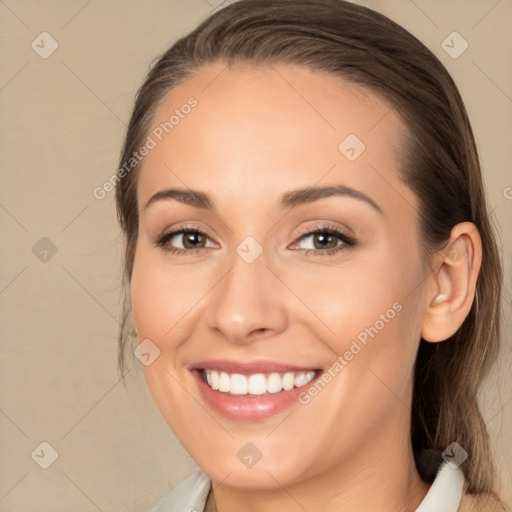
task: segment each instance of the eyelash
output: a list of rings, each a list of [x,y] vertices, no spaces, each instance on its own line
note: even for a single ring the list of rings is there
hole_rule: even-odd
[[[347,247],[354,247],[356,244],[356,240],[342,231],[331,226],[314,226],[316,227],[306,229],[300,233],[298,240],[311,235],[318,234],[326,234],[338,237],[342,243],[333,248],[323,250],[319,249],[304,249],[306,257],[312,252],[314,256],[325,256],[332,255]],[[194,254],[198,251],[206,248],[204,247],[189,249],[183,249],[164,245],[176,235],[194,233],[207,237],[207,235],[197,228],[185,227],[180,229],[165,233],[156,240],[156,245],[173,254],[179,255],[187,253]]]

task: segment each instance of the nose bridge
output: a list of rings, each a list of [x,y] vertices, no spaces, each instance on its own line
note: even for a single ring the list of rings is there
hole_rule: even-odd
[[[208,304],[208,322],[210,328],[220,332],[227,339],[232,342],[243,343],[250,341],[252,333],[257,331],[264,332],[278,331],[285,328],[286,316],[284,309],[284,300],[279,299],[281,293],[278,281],[268,267],[268,257],[259,245],[248,237],[234,251],[230,259],[230,269],[221,279],[213,291]]]

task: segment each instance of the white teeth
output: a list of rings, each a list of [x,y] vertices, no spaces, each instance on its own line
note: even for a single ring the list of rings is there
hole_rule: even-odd
[[[315,375],[315,371],[301,372],[288,372],[281,374],[276,372],[270,373],[267,378],[264,373],[254,374],[248,376],[240,374],[230,374],[213,370],[205,369],[207,384],[214,390],[237,395],[261,395],[267,393],[276,393],[293,389],[293,387],[298,387],[303,386],[311,381]]]
[[[220,373],[219,386],[219,391],[224,392],[230,392],[231,385],[231,381],[230,376],[226,373],[222,372]]]
[[[294,386],[294,384],[295,376],[293,372],[286,372],[283,378],[283,389],[286,391],[291,390]]]
[[[207,378],[208,380],[208,375],[210,376],[211,384],[209,381],[208,383],[212,388],[213,390],[217,390],[219,389],[219,385],[220,379],[219,374],[216,372],[210,372],[208,373],[207,374]]]
[[[294,383],[295,387],[299,387],[303,385],[306,381],[305,380],[305,373],[303,372],[299,372],[301,373],[296,374]]]
[[[254,374],[249,377],[248,382],[248,390],[249,394],[255,395],[259,395],[263,394],[267,392],[267,382],[265,376],[262,374]]]
[[[305,384],[309,382],[314,378],[315,374],[315,372],[313,371],[308,371],[310,372],[306,372],[304,378],[304,384]]]
[[[282,389],[282,381],[281,376],[277,373],[271,373],[268,378],[267,381],[267,391],[270,393],[276,393],[281,391]]]
[[[247,379],[244,375],[238,374],[231,374],[230,392],[233,394],[242,395],[247,394],[248,390],[248,383]]]

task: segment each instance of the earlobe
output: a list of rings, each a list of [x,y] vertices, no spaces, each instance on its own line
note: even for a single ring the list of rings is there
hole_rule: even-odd
[[[470,310],[474,299],[478,274],[480,270],[482,254],[481,239],[477,228],[473,223],[465,222],[456,225],[452,230],[450,237],[444,249],[438,252],[439,261],[429,280],[431,285],[425,289],[434,290],[426,299],[427,306],[424,315],[421,335],[424,340],[431,342],[444,341],[453,335],[459,329]]]

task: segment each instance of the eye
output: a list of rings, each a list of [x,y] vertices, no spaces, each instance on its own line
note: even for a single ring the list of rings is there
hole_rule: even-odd
[[[309,242],[302,245],[309,245],[309,247],[305,247],[305,254],[308,255],[312,252],[315,255],[330,255],[338,252],[348,247],[352,247],[356,245],[355,239],[344,232],[331,226],[316,226],[316,227],[308,229],[300,236],[299,240],[309,240]]]
[[[308,256],[311,252],[315,255],[328,255],[333,254],[347,247],[352,247],[356,245],[356,240],[341,230],[330,226],[317,226],[303,231],[298,241],[309,239],[308,247],[302,248]],[[194,253],[208,247],[216,247],[216,244],[212,242],[206,234],[196,228],[190,227],[185,227],[180,229],[171,231],[163,234],[156,240],[155,244],[165,250],[174,254],[187,254]]]
[[[180,229],[165,233],[156,240],[156,245],[172,253],[178,254],[189,253],[197,251],[207,247],[215,247],[215,244],[206,245],[209,240],[207,235],[198,229],[189,227],[187,227]],[[181,247],[176,247],[176,244],[181,245]]]

